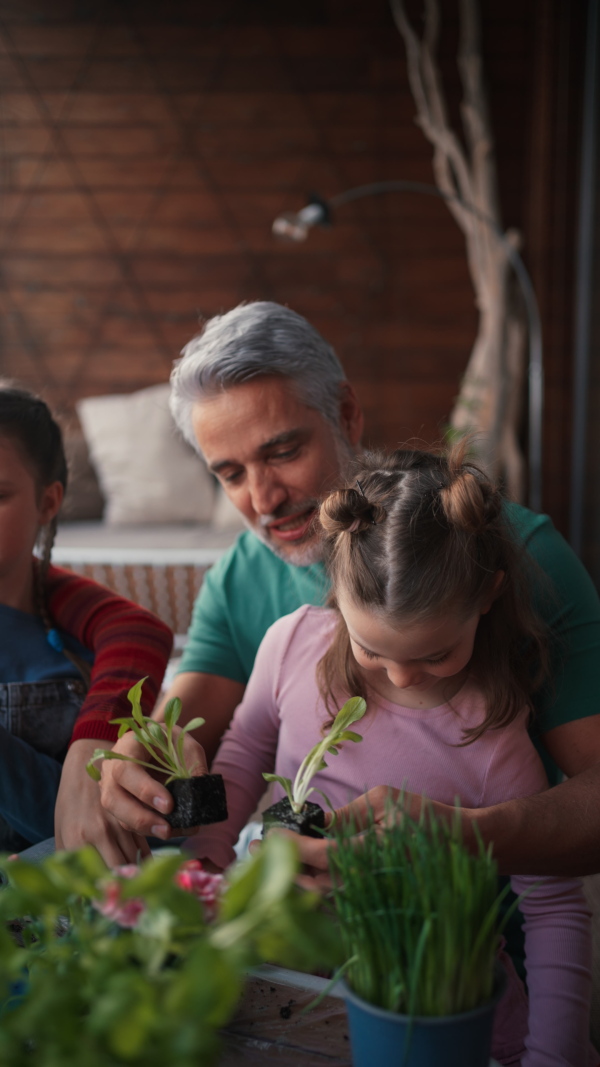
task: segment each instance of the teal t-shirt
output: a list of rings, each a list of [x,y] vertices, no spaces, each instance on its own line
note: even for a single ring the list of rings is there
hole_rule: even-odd
[[[233,546],[207,573],[194,607],[193,616],[179,670],[214,674],[246,684],[252,671],[258,648],[268,628],[278,619],[307,603],[319,606],[325,603],[329,587],[323,566],[319,563],[306,567],[299,567],[286,563],[278,557],[251,532],[243,532]]]
[[[180,670],[212,673],[246,684],[260,643],[270,625],[303,604],[323,605],[329,588],[322,564],[302,568],[284,562],[250,532],[243,532],[232,547],[206,575],[194,611]],[[554,670],[550,682],[536,695],[534,732],[543,732],[569,721],[600,713],[600,600],[588,573],[567,543],[554,527],[549,517],[508,502],[504,512],[516,539],[524,544],[533,561],[530,571],[536,609],[555,636]],[[556,780],[555,769],[547,765],[551,781]]]

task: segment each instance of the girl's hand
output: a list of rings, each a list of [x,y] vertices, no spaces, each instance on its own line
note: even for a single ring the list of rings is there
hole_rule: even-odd
[[[390,808],[393,804],[397,815],[398,803],[403,791],[389,786],[377,786],[336,811],[336,822],[353,828],[358,832],[372,822],[376,825],[385,826],[390,817]],[[335,843],[325,838],[316,838],[299,835],[287,830],[274,829],[269,832],[286,834],[295,841],[299,851],[303,869],[298,881],[303,887],[322,890],[331,887],[327,854],[329,848],[335,847]],[[403,792],[402,811],[415,820],[419,817],[423,803],[422,795]],[[427,800],[427,806],[438,815],[446,815],[449,819],[455,815],[455,809],[447,805]],[[254,851],[261,846],[257,840],[250,845],[250,850]],[[332,817],[329,813],[326,817],[326,827],[330,825]]]
[[[137,835],[157,837],[165,841],[172,837],[192,836],[198,828],[179,829],[171,827],[160,815],[172,811],[174,799],[163,783],[165,777],[157,772],[156,778],[149,770],[128,761],[114,760],[104,760],[101,765],[101,780],[99,784],[101,803],[105,813],[117,820],[121,827]],[[185,762],[193,771],[194,776],[205,774],[208,770],[204,750],[189,734],[185,734],[184,749]],[[148,753],[137,740],[133,732],[129,731],[113,745],[113,751],[148,761]],[[173,732],[174,739],[179,736],[182,728],[175,726]]]

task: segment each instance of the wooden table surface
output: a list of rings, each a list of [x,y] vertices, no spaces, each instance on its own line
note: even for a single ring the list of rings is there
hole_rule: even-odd
[[[276,1063],[283,1067],[351,1067],[351,1063],[346,1012],[343,1000],[335,993],[326,997],[319,1006],[302,1017],[301,1012],[318,994],[327,983],[324,979],[272,967],[263,967],[248,978],[244,995],[235,1017],[224,1032],[224,1051],[218,1067],[231,1067],[242,1064],[253,1067]]]
[[[249,975],[244,995],[234,1018],[223,1033],[224,1048],[218,1067],[261,1067],[275,1063],[282,1067],[351,1067],[350,1043],[344,1002],[335,987],[320,1005],[303,1016],[302,1011],[328,983],[324,979],[276,967],[264,966]],[[490,1067],[500,1067],[495,1061],[490,1061]],[[375,1063],[372,1067],[384,1067]]]

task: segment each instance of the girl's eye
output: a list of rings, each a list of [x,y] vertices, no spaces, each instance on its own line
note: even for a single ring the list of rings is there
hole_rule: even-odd
[[[450,651],[434,659],[432,658],[423,661],[431,665],[436,665],[442,663],[450,657],[451,653]]]
[[[360,646],[361,653],[368,659],[373,660],[380,658],[376,654],[369,650],[365,649]]]

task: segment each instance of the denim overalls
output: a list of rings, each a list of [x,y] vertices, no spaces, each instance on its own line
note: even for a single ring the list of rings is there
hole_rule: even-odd
[[[54,835],[54,809],[62,767],[74,725],[88,688],[81,678],[48,681],[0,683],[0,851],[19,851],[31,844]]]

